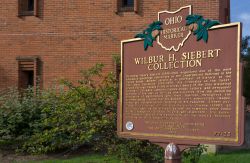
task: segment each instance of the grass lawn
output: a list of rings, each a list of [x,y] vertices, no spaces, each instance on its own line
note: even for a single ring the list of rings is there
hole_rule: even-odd
[[[208,155],[203,155],[200,160],[199,163],[250,163],[250,150],[243,150],[245,151],[241,151],[228,153],[213,155],[212,154]],[[103,156],[99,154],[90,154],[92,155],[87,155],[79,157],[77,157],[69,159],[56,159],[50,160],[36,161],[16,162],[17,163],[120,163],[120,160],[115,157],[107,156]]]
[[[200,160],[199,163],[250,163],[250,150],[243,150],[245,151],[240,151],[228,153],[213,155],[203,155]]]
[[[69,159],[56,159],[50,160],[34,161],[30,161],[18,162],[14,162],[17,163],[118,163],[120,162],[117,158],[109,156],[104,156],[96,154],[91,154],[93,155],[88,155],[80,157],[77,157]]]

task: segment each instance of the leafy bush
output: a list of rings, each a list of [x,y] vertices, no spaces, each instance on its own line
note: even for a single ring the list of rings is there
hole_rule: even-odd
[[[58,93],[51,92],[46,94],[42,98],[44,102],[41,111],[42,116],[41,123],[41,130],[32,135],[31,139],[24,144],[23,149],[31,153],[46,153],[60,149],[77,148],[84,144],[89,144],[93,145],[107,137],[110,134],[114,135],[115,127],[115,115],[117,92],[117,87],[116,83],[111,74],[104,78],[101,76],[101,72],[103,65],[98,63],[95,67],[90,69],[90,70],[82,72],[83,75],[83,79],[79,81],[77,86],[68,81],[63,81],[63,84],[68,87],[69,90]],[[92,80],[96,76],[102,80]]]
[[[246,56],[245,55],[244,61],[245,59],[246,63],[244,71],[244,95],[246,98],[246,102],[249,106],[250,104],[250,55]]]
[[[164,149],[147,141],[134,140],[128,139],[117,139],[117,142],[113,144],[109,147],[109,152],[116,155],[120,158],[125,162],[135,162],[152,163],[152,162],[156,163],[160,163],[164,161]]]
[[[241,50],[242,58],[245,63],[244,76],[244,95],[246,98],[246,102],[249,106],[250,104],[250,45],[249,47],[250,36],[245,36],[242,41],[242,46]]]
[[[35,92],[30,89],[20,95],[16,89],[5,95],[0,97],[0,139],[2,143],[11,142],[19,142],[16,148],[21,152],[26,152],[34,154],[48,153],[60,150],[74,150],[83,145],[91,146],[93,151],[100,151],[109,154],[114,154],[118,156],[125,162],[161,162],[164,157],[162,149],[146,141],[129,140],[118,138],[116,132],[116,108],[118,93],[118,85],[116,80],[111,73],[106,76],[102,76],[103,64],[97,64],[96,66],[86,71],[82,71],[82,78],[76,85],[66,80],[61,83],[67,88],[59,90],[55,88],[48,90]]]
[[[41,113],[41,107],[39,98],[34,97],[34,92],[32,89],[28,89],[22,93],[22,95],[16,90],[18,89],[10,89],[9,91],[0,97],[0,142],[3,143],[12,144],[16,144],[18,145],[27,140],[38,130]]]
[[[183,157],[183,161],[186,162],[194,163],[198,163],[202,154],[205,152],[207,152],[207,146],[203,145],[199,145],[195,147],[191,147],[184,151],[182,155]]]

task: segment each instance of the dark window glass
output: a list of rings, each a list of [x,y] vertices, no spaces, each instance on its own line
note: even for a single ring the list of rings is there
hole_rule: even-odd
[[[123,6],[126,7],[133,7],[134,5],[134,0],[123,0]]]
[[[28,11],[34,11],[34,0],[28,0]]]
[[[33,87],[34,85],[34,72],[32,71],[27,71],[27,79],[28,77],[27,86],[29,87]]]
[[[23,89],[27,89],[27,88],[35,86],[34,85],[34,71],[28,70],[30,71],[26,71],[26,70],[24,71],[20,71],[19,78],[19,88]]]

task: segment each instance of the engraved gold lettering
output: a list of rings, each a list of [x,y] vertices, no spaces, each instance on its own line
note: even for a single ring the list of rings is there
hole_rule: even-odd
[[[183,16],[176,16],[174,17],[166,18],[165,20],[165,24],[168,25],[176,24],[177,23],[181,23],[183,18],[181,17]]]
[[[134,121],[139,120],[145,122],[147,129],[151,131],[159,131],[159,128],[167,134],[182,134],[189,133],[193,135],[200,131],[205,131],[209,125],[209,121],[213,121],[215,119],[232,119],[232,108],[235,104],[233,103],[231,98],[232,94],[231,90],[232,84],[232,69],[230,68],[218,69],[220,68],[206,70],[206,69],[197,70],[187,69],[179,72],[169,71],[159,71],[151,72],[155,69],[162,70],[181,67],[182,63],[188,66],[201,66],[201,59],[169,62],[163,62],[163,59],[159,59],[160,62],[153,63],[147,65],[151,73],[147,73],[138,75],[126,75],[125,78],[126,88],[124,91],[125,96],[124,103],[126,109],[124,113],[127,119]],[[226,130],[224,131],[219,130],[211,133],[211,136],[218,137],[230,137],[234,136],[231,131]],[[217,57],[217,51],[213,51],[213,57]],[[189,121],[190,117],[198,120],[196,121]],[[162,121],[167,118],[170,121]]]

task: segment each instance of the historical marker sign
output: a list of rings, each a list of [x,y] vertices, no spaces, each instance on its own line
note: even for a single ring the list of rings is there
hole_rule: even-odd
[[[121,92],[118,116],[118,134],[123,137],[131,138],[146,139],[155,142],[173,142],[183,144],[207,143],[225,145],[242,145],[244,138],[244,113],[242,93],[240,56],[241,23],[235,23],[216,26],[209,30],[209,39],[207,43],[203,41],[197,42],[195,36],[191,35],[185,26],[183,26],[186,17],[191,11],[190,7],[185,7],[175,12],[159,12],[159,19],[165,24],[157,42],[154,42],[154,46],[146,51],[143,48],[143,39],[138,39],[126,40],[121,42],[122,54]]]

